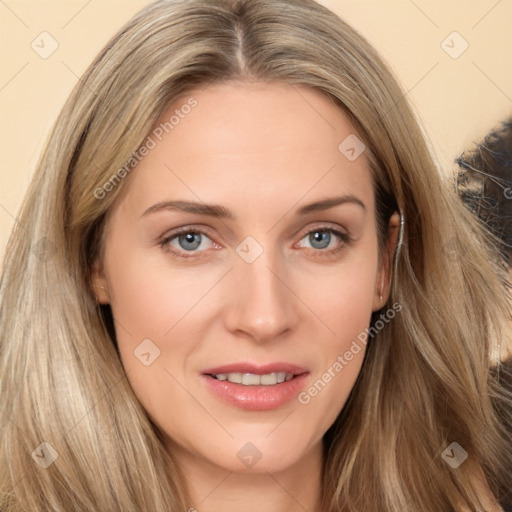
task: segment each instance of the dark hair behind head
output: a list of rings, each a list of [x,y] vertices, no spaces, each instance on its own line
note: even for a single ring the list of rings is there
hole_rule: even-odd
[[[460,168],[456,178],[457,189],[461,198],[468,208],[475,213],[478,217],[499,240],[499,251],[508,267],[512,265],[512,117],[503,122],[500,127],[490,132],[483,140],[472,148],[465,151],[456,161]]]

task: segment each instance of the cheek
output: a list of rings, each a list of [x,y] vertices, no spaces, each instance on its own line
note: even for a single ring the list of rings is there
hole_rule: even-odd
[[[133,253],[119,264],[110,266],[109,281],[112,288],[111,307],[115,322],[116,337],[121,360],[131,387],[146,411],[157,424],[165,425],[167,433],[174,433],[173,411],[190,409],[189,397],[180,386],[183,381],[183,371],[186,361],[194,350],[197,335],[192,334],[197,324],[191,324],[190,319],[194,317],[195,307],[208,290],[209,279],[197,283],[195,279],[185,278],[182,273],[164,268],[161,264]]]
[[[166,258],[156,251],[152,254],[126,250],[126,246],[114,239],[109,246],[105,260],[111,293],[110,302],[115,323],[116,337],[121,360],[132,388],[146,410],[154,419],[167,417],[170,396],[175,407],[186,409],[190,396],[184,393],[179,383],[183,382],[187,362],[199,345],[204,334],[203,324],[210,319],[212,300],[218,308],[214,293],[210,293],[225,272],[224,268],[188,271],[170,265]]]
[[[376,251],[356,251],[340,265],[325,272],[319,273],[314,277],[306,274],[302,277],[301,294],[306,297],[313,313],[322,320],[326,328],[326,333],[330,332],[331,336],[323,336],[327,340],[331,340],[330,345],[335,345],[340,350],[347,341],[367,327],[371,316],[375,290],[375,284],[377,265]]]
[[[147,338],[161,339],[170,333],[178,323],[182,322],[195,307],[205,296],[222,274],[222,270],[203,272],[184,271],[176,267],[171,267],[163,256],[156,251],[152,255],[142,252],[132,251],[128,256],[115,259],[115,255],[120,253],[113,244],[110,261],[107,259],[109,281],[112,290],[111,297],[111,306],[122,340],[127,338],[123,334],[129,334],[132,343]]]
[[[324,311],[326,316],[330,319],[336,327],[332,327],[338,336],[346,332],[349,325],[358,324],[368,319],[371,313],[374,294],[374,286],[375,278],[373,275],[365,274],[359,269],[355,269],[351,272],[344,272],[330,281],[323,291],[318,290],[316,303]]]
[[[314,314],[321,319],[325,328],[317,339],[317,350],[322,353],[320,365],[303,392],[298,396],[298,400],[318,422],[318,430],[325,431],[330,427],[343,407],[356,381],[362,366],[365,353],[368,329],[371,318],[374,294],[377,257],[368,257],[348,264],[327,278],[321,280],[323,286],[314,286],[310,295],[310,300],[314,300]]]

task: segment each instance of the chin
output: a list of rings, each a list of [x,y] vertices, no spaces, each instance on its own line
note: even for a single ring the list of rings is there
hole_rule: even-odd
[[[277,473],[288,469],[297,464],[302,463],[319,453],[321,458],[322,448],[321,438],[318,443],[311,445],[305,444],[305,438],[298,439],[294,436],[283,432],[279,435],[267,430],[264,434],[259,435],[238,436],[234,439],[231,439],[221,447],[220,458],[217,453],[211,460],[217,465],[221,466],[229,471],[240,473]]]

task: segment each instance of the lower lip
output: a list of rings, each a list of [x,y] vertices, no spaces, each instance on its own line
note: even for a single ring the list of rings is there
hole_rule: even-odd
[[[208,375],[203,375],[206,385],[219,397],[230,404],[242,409],[256,411],[263,411],[276,409],[286,404],[299,394],[304,385],[309,373],[303,373],[290,380],[285,382],[267,386],[263,385],[254,386],[249,386],[218,380]]]

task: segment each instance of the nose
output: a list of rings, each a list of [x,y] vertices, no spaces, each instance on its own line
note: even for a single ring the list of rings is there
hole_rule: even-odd
[[[299,321],[298,301],[293,292],[293,285],[288,273],[284,271],[283,264],[278,268],[275,258],[271,258],[269,251],[264,251],[256,261],[249,263],[239,258],[231,275],[230,298],[228,307],[224,312],[225,323],[226,327],[230,332],[250,338],[258,342],[268,342],[274,340],[295,329]]]

